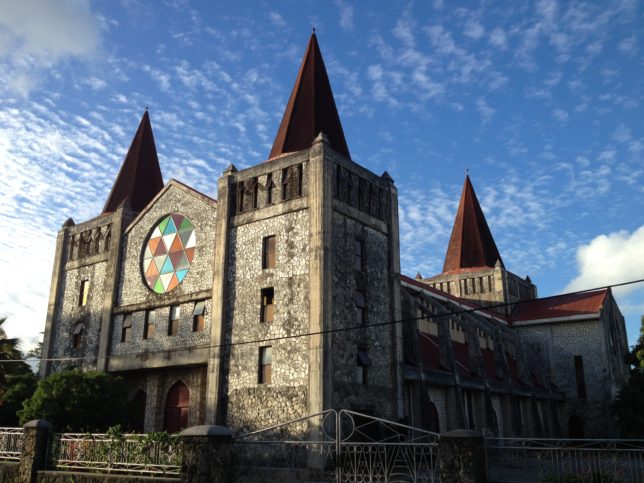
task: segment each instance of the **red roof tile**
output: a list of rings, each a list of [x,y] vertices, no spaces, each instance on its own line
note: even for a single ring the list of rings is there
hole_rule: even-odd
[[[322,132],[327,136],[330,146],[338,152],[349,158],[350,156],[334,100],[330,84],[315,33],[312,33],[291,95],[269,156],[269,160],[286,153],[298,151],[309,148],[318,134]]]
[[[130,206],[134,211],[139,212],[159,193],[164,186],[148,112],[146,110],[135,135],[115,181],[102,213],[114,212],[125,199],[129,199]]]
[[[475,193],[468,175],[466,176],[458,209],[444,262],[443,273],[452,272],[474,267],[494,267],[497,262],[503,263]]]
[[[608,295],[609,289],[598,290],[598,291],[567,294],[539,299],[530,300],[519,303],[509,318],[514,322],[521,321],[556,318],[588,314],[595,314],[599,312],[603,306]]]

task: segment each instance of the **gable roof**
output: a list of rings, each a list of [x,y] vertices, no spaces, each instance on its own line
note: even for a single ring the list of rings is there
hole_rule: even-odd
[[[123,162],[105,205],[102,213],[114,212],[121,203],[127,199],[133,211],[140,212],[159,192],[163,187],[163,181],[159,163],[148,111],[144,113],[138,128]]]
[[[565,294],[546,298],[523,301],[518,304],[510,316],[511,322],[532,321],[546,319],[555,319],[575,316],[592,315],[598,314],[603,307],[609,295],[610,289],[603,289],[595,291]]]
[[[468,175],[466,175],[461,197],[445,258],[443,273],[454,272],[473,267],[494,267],[497,261],[503,266],[503,262],[489,228]]]
[[[269,156],[269,161],[283,154],[298,151],[309,148],[318,134],[322,132],[327,136],[330,146],[336,151],[350,159],[350,156],[334,100],[330,84],[315,33],[313,33],[308,43],[297,77],[295,84],[287,105]]]

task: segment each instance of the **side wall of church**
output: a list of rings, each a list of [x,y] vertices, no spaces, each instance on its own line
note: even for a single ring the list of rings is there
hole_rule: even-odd
[[[364,322],[368,325],[391,321],[388,249],[388,235],[344,214],[334,210],[333,217],[333,328],[355,327],[363,323],[358,319],[355,299],[357,291],[364,294],[366,315]],[[394,410],[392,403],[395,389],[392,377],[392,325],[381,326],[342,332],[333,335],[332,363],[335,407],[367,411],[392,419]],[[367,369],[366,384],[359,383],[357,375],[358,351],[366,352],[371,364]],[[364,271],[356,271],[354,244],[357,239],[363,242]]]
[[[309,332],[309,211],[305,208],[233,227],[229,233],[229,245],[227,284],[227,324],[231,343],[289,336]],[[233,346],[229,353],[227,381],[227,424],[237,431],[264,428],[306,415],[308,406],[309,342],[307,337]],[[270,383],[259,383],[259,351],[262,346],[272,346],[272,373]],[[276,260],[274,268],[262,269],[263,238],[275,235]],[[272,322],[261,322],[262,289],[274,288],[274,314]]]

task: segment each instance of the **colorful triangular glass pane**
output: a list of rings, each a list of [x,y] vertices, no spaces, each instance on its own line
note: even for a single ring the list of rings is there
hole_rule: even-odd
[[[188,271],[188,269],[184,269],[186,270],[177,270],[176,272],[176,276],[180,284],[182,282],[186,275]]]
[[[164,234],[166,228],[171,218],[172,217],[168,216],[162,220],[159,224],[158,226],[160,231],[160,234]]]
[[[174,268],[171,260],[170,257],[166,257],[162,268],[160,271],[161,275],[171,273],[174,271]]]
[[[192,248],[196,246],[196,236],[194,232],[194,230],[191,234],[189,239],[187,243],[184,244],[185,248]]]
[[[187,269],[190,268],[190,263],[187,258],[185,252],[181,252],[181,256],[178,262],[173,262],[174,266],[175,266],[175,270]]]
[[[168,285],[167,290],[168,291],[169,291],[175,288],[179,283],[178,278],[177,280],[176,274],[173,274]]]
[[[153,287],[153,290],[157,293],[164,293],[165,291],[162,282],[160,278],[158,278],[155,283]]]
[[[181,223],[179,231],[186,231],[192,229],[193,227],[192,223],[186,218],[185,217],[182,223]]]

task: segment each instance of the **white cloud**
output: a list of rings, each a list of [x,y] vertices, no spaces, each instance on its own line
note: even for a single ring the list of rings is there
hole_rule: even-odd
[[[340,26],[345,30],[350,30],[354,28],[354,9],[352,6],[341,0],[336,0],[335,5],[339,8],[340,14]]]
[[[577,250],[577,266],[578,274],[567,286],[565,291],[582,290],[644,278],[644,225],[630,233],[624,230],[598,236],[585,245],[581,245]],[[616,289],[616,293],[625,294],[642,287],[638,285],[631,285]]]
[[[91,13],[89,0],[23,0],[0,2],[0,85],[4,84],[8,90],[26,96],[34,86],[37,78],[42,69],[50,68],[62,60],[72,57],[88,58],[97,52],[100,41],[101,25],[98,19]]]

